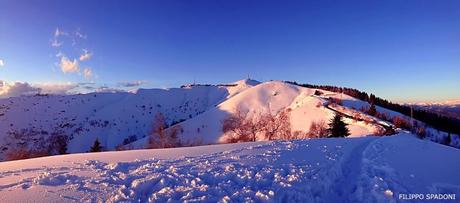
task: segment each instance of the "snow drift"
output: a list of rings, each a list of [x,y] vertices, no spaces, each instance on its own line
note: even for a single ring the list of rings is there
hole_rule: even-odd
[[[318,139],[230,144],[185,148],[75,154],[0,163],[0,202],[26,202],[32,200],[36,202],[139,202],[185,202],[242,202],[246,201],[267,202],[400,202],[400,194],[449,194],[460,195],[460,178],[457,174],[460,169],[458,162],[460,150],[427,141],[417,139],[412,135],[402,133],[395,136],[340,139]]]

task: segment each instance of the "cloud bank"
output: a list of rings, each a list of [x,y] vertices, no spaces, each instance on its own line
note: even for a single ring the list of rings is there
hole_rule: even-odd
[[[0,80],[0,98],[5,98],[23,96],[29,96],[39,94],[71,94],[73,90],[79,87],[79,85],[74,83],[45,83],[37,84],[33,85],[26,82],[11,82],[11,83],[4,81]]]
[[[25,82],[9,82],[0,80],[0,98],[6,98],[24,96],[31,96],[39,94],[64,95],[81,93],[102,92],[109,92],[113,93],[120,92],[134,92],[138,88],[133,88],[147,83],[144,81],[120,82],[115,85],[111,86],[105,84],[103,85],[97,84],[93,82],[77,83],[67,82],[47,83],[43,83],[33,84]]]
[[[61,94],[66,94],[77,93],[71,91],[74,90],[79,87],[79,84],[75,83],[66,82],[64,83],[43,83],[34,85],[34,87],[40,88],[42,94],[58,94],[63,95]]]
[[[147,81],[132,81],[128,82],[120,82],[119,81],[118,86],[125,87],[136,87],[140,86],[147,83],[145,82]]]
[[[11,83],[11,84],[4,81],[0,81],[0,98],[17,97],[17,96],[28,95],[32,95],[40,93],[41,89],[40,88],[32,87],[30,84],[26,83],[17,82]]]

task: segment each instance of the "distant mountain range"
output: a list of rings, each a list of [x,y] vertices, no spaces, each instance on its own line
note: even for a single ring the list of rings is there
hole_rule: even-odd
[[[428,102],[409,104],[419,108],[429,110],[440,114],[443,115],[460,120],[460,99],[456,100],[451,100],[443,102],[431,102],[433,103]]]

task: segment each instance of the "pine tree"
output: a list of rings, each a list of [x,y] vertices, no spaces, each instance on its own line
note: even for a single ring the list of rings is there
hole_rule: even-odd
[[[100,152],[102,151],[102,147],[98,139],[99,138],[97,138],[94,143],[92,147],[90,148],[90,152]]]
[[[320,96],[324,93],[322,91],[316,90],[315,89],[314,95],[319,96]]]
[[[370,94],[369,101],[368,102],[372,104],[374,104],[376,100],[376,96],[374,94]]]
[[[450,133],[445,137],[444,142],[445,145],[450,145],[451,141],[451,137]]]
[[[339,113],[336,113],[334,117],[334,118],[331,119],[329,125],[329,137],[346,137],[350,135],[349,131],[347,127],[347,124],[343,122],[342,117]]]
[[[179,147],[181,144],[180,139],[179,141],[178,135],[182,133],[184,131],[183,130],[180,124],[177,124],[171,127],[168,126],[165,119],[164,115],[161,113],[157,113],[154,118],[153,122],[152,123],[152,128],[150,132],[150,134],[148,138],[148,143],[147,147],[150,148],[170,148]]]
[[[374,116],[376,115],[377,111],[375,106],[373,102],[367,112],[369,115]]]

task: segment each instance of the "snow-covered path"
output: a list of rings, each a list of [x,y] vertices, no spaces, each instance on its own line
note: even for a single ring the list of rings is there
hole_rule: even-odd
[[[321,139],[248,143],[159,150],[146,150],[69,155],[0,163],[0,202],[26,202],[30,201],[47,202],[96,202],[100,201],[117,202],[165,202],[169,201],[178,202],[329,202],[379,202],[398,201],[398,193],[412,193],[439,192],[460,194],[460,179],[456,173],[460,170],[459,158],[460,150],[416,139],[409,135],[402,135],[388,137],[373,137],[342,139]],[[437,161],[439,165],[427,167],[426,162]],[[400,160],[406,157],[411,157],[416,160]],[[417,162],[421,158],[425,162]]]
[[[358,185],[358,179],[362,171],[362,166],[363,154],[365,150],[372,142],[376,140],[375,138],[362,138],[361,143],[354,147],[354,149],[342,159],[338,165],[339,169],[339,175],[334,182],[333,189],[331,189],[329,194],[324,198],[327,198],[327,202],[332,202],[349,201],[353,203],[354,199],[350,199],[355,196],[349,194],[353,194],[356,192]]]

